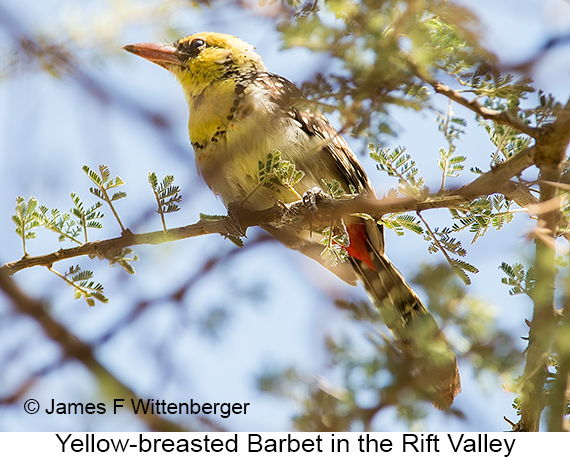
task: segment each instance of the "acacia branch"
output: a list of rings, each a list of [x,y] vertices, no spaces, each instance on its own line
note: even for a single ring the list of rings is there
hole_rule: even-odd
[[[500,124],[508,125],[521,132],[533,137],[537,136],[537,129],[525,123],[519,118],[506,111],[499,111],[487,108],[479,103],[476,99],[470,100],[462,96],[460,92],[454,90],[442,83],[433,79],[430,79],[426,81],[434,88],[435,92],[443,95],[461,105],[469,109],[482,118],[496,122]]]
[[[244,208],[237,208],[234,216],[239,222],[239,228],[235,227],[230,218],[224,217],[214,220],[201,220],[194,224],[169,230],[138,234],[134,234],[128,229],[121,236],[105,240],[89,242],[77,247],[61,249],[53,253],[37,256],[25,256],[20,260],[8,263],[0,267],[0,271],[10,274],[35,266],[50,266],[59,261],[87,255],[93,257],[111,259],[125,247],[147,244],[157,244],[209,234],[219,234],[225,236],[238,236],[248,227],[267,224],[280,225],[296,223],[303,224],[319,222],[330,222],[331,218],[348,214],[363,213],[379,219],[386,214],[412,211],[419,212],[429,209],[442,208],[455,208],[467,203],[478,197],[495,193],[502,193],[509,198],[513,198],[523,206],[535,201],[526,188],[517,185],[511,179],[533,164],[535,152],[534,147],[529,147],[479,177],[467,185],[445,194],[434,194],[421,201],[409,197],[376,199],[364,196],[351,195],[333,199],[323,194],[317,198],[318,213],[313,213],[310,208],[301,201],[286,205],[277,203],[272,207],[259,211],[249,211]]]
[[[513,115],[507,111],[499,111],[488,108],[480,104],[476,98],[471,100],[466,98],[458,91],[456,91],[436,79],[424,69],[418,66],[411,57],[408,57],[407,62],[411,72],[423,81],[432,86],[436,93],[440,94],[472,111],[478,116],[491,121],[510,126],[515,129],[532,137],[536,137],[539,130],[527,124],[521,119]]]
[[[104,240],[88,242],[80,246],[62,249],[49,254],[37,256],[25,256],[20,260],[7,263],[0,267],[0,271],[9,274],[13,274],[23,269],[38,266],[44,266],[48,267],[59,261],[82,256],[87,256],[111,259],[123,249],[130,246],[150,244],[157,244],[209,234],[234,235],[235,230],[227,218],[221,218],[217,220],[201,220],[194,224],[162,231],[134,234],[128,229],[119,237]]]
[[[568,432],[569,423],[565,418],[567,415],[567,406],[569,401],[570,359],[570,300],[567,296],[564,306],[561,318],[561,322],[557,330],[554,345],[554,349],[557,354],[557,358],[558,364],[556,372],[556,377],[554,381],[549,395],[550,413],[548,420],[548,430],[552,432]]]
[[[558,202],[558,204],[545,206],[546,210],[538,214],[538,220],[535,239],[535,262],[534,269],[536,273],[535,284],[531,296],[534,303],[534,312],[530,326],[525,370],[519,382],[521,397],[521,417],[516,429],[523,431],[538,431],[542,412],[548,402],[551,406],[551,416],[549,420],[549,428],[553,430],[562,430],[565,408],[556,403],[561,402],[565,406],[566,396],[561,397],[552,394],[561,392],[558,388],[546,395],[545,386],[548,375],[549,359],[553,347],[567,339],[561,337],[558,321],[558,312],[555,305],[555,281],[557,273],[555,262],[556,254],[554,241],[561,216],[557,186],[551,186],[551,182],[559,182],[570,138],[570,101],[564,110],[560,111],[555,122],[542,128],[537,139],[537,150],[535,161],[540,170],[540,202]],[[563,352],[565,366],[561,371],[567,375],[568,365],[567,351]],[[568,380],[562,380],[565,387]],[[552,416],[556,412],[558,417]]]

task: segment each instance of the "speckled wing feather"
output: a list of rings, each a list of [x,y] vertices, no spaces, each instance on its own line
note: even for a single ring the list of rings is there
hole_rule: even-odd
[[[310,109],[311,102],[303,98],[302,94],[295,85],[283,77],[273,74],[267,73],[264,79],[264,83],[270,91],[273,101],[279,105],[286,113],[298,122],[302,130],[309,135],[321,139],[323,143],[323,149],[317,153],[330,155],[334,160],[342,174],[343,184],[348,184],[354,187],[358,193],[373,194],[373,189],[370,181],[365,171],[346,141],[342,136],[319,111]]]

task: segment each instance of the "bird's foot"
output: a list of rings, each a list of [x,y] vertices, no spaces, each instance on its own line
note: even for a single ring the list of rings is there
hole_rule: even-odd
[[[240,222],[240,213],[243,208],[239,202],[232,202],[227,205],[228,216],[227,221],[229,224],[228,230],[228,234],[239,237],[246,237],[246,231],[242,226]]]
[[[321,188],[317,187],[312,188],[307,190],[303,195],[302,200],[304,205],[307,206],[312,214],[316,214],[318,211],[318,201],[326,197],[326,195]]]

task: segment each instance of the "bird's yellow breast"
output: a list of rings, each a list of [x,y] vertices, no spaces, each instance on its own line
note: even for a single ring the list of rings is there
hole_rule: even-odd
[[[187,94],[190,113],[188,128],[192,143],[197,143],[204,145],[212,140],[215,136],[217,131],[223,130],[228,124],[228,116],[234,103],[235,95],[235,84],[230,80],[226,80],[207,87],[201,92],[197,94]]]

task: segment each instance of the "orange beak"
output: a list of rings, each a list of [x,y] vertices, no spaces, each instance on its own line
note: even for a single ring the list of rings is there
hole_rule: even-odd
[[[185,66],[184,61],[180,59],[180,54],[177,48],[171,45],[150,43],[137,43],[139,44],[127,45],[122,48],[134,54],[144,58],[167,69],[172,65]]]

